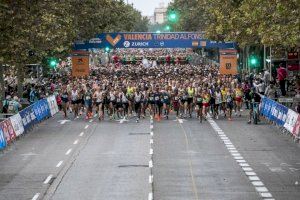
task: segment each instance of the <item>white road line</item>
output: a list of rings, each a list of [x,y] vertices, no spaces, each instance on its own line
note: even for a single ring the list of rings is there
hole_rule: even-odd
[[[182,125],[183,121],[182,119],[178,119],[179,123],[181,123]]]
[[[152,125],[150,125],[150,129],[153,129],[155,127]]]
[[[272,195],[264,185],[264,184],[250,166],[243,157],[237,150],[230,140],[218,125],[211,119],[208,120],[208,121],[212,127],[218,134],[220,138],[232,156],[241,167],[245,174],[248,176],[249,180],[255,188],[258,193],[262,197],[266,200],[267,200],[268,197],[269,200],[273,200]]]
[[[44,182],[44,184],[48,184],[51,179],[52,179],[53,175],[52,174],[48,176]]]
[[[151,131],[150,134],[152,137],[154,135],[153,131]]]
[[[152,140],[154,139],[150,139],[150,144],[153,144],[154,141]]]
[[[84,129],[87,129],[89,126],[90,125],[86,125]]]
[[[75,145],[78,144],[79,140],[77,140],[79,139],[75,140],[73,144]]]
[[[151,175],[149,175],[149,182],[150,184],[153,183],[153,176]]]
[[[151,159],[149,162],[149,168],[152,168],[153,167],[153,163]]]
[[[79,135],[81,138],[84,134],[84,132],[81,132]]]
[[[37,200],[40,194],[41,193],[36,193],[32,199],[33,200]]]
[[[255,186],[264,186],[263,182],[259,181],[254,181],[251,183]]]
[[[265,187],[255,187],[255,188],[257,191],[262,193],[263,192],[268,192],[268,189]]]
[[[148,198],[148,200],[153,200],[153,193],[149,193]]]
[[[71,153],[72,149],[69,149],[65,154],[65,155],[69,155]]]
[[[93,119],[92,119],[88,121],[91,123],[92,121],[93,123]]]
[[[151,148],[149,152],[150,155],[153,155],[153,149]]]
[[[56,166],[57,168],[61,166],[63,162],[64,161],[60,161]]]

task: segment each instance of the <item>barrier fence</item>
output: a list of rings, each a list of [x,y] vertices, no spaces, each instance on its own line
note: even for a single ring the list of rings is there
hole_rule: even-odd
[[[58,112],[58,106],[54,95],[47,98],[42,99],[29,106],[22,110],[18,113],[6,119],[0,123],[0,150],[4,149],[4,148],[18,137],[25,133],[29,130],[35,125],[47,118],[51,117]]]
[[[296,112],[277,102],[264,96],[263,95],[260,110],[261,114],[268,120],[272,122],[283,129],[283,131],[288,133],[292,135],[296,141],[299,141],[300,137],[299,138],[300,122],[300,115]]]

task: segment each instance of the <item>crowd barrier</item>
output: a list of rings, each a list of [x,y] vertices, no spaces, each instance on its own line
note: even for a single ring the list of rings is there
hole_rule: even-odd
[[[54,95],[47,98],[42,99],[20,111],[20,112],[8,118],[0,123],[0,150],[4,149],[8,145],[23,134],[27,132],[35,125],[45,119],[51,117],[59,111],[55,96]]]
[[[299,138],[300,122],[300,115],[296,112],[277,102],[264,96],[263,95],[260,109],[261,115],[263,115],[266,119],[275,124],[279,127],[283,129],[283,131],[292,135],[296,141],[299,141],[300,137]]]

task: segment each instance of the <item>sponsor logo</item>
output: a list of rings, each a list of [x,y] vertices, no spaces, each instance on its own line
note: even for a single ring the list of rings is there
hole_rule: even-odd
[[[102,43],[102,40],[99,38],[93,38],[89,40],[89,43],[98,43],[96,44]]]
[[[111,35],[107,34],[106,36],[106,40],[113,46],[115,46],[121,39],[122,37],[119,33],[114,39]]]
[[[164,46],[164,42],[162,40],[160,43],[161,48],[162,47]]]
[[[124,45],[125,49],[126,48],[130,47],[130,42],[129,41],[125,41],[123,45]]]

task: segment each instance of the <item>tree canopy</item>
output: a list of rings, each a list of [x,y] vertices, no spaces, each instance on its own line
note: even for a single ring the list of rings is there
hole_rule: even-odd
[[[133,6],[127,4],[122,0],[62,0],[2,0],[0,4],[0,64],[9,64],[16,67],[18,71],[18,80],[23,81],[24,73],[23,66],[28,63],[41,62],[46,56],[54,56],[60,58],[64,58],[72,49],[73,42],[80,40],[86,40],[94,37],[99,33],[103,32],[126,31],[147,31],[148,21],[146,18],[142,17],[140,12],[133,8]]]
[[[204,31],[207,38],[216,40],[227,41],[235,41],[242,45],[263,45],[299,46],[300,40],[300,21],[299,17],[300,13],[300,5],[298,0],[268,0],[230,0],[226,1],[222,0],[192,0],[188,1],[180,0],[174,0],[168,7],[169,11],[173,9],[178,11],[180,15],[179,21],[174,28],[178,31]]]

